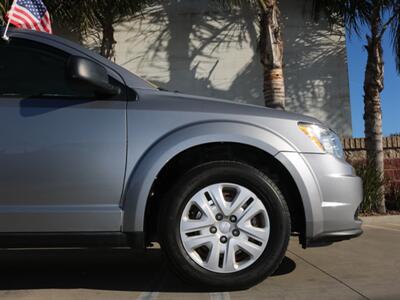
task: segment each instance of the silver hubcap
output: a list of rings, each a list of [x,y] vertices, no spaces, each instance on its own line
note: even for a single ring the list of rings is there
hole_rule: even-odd
[[[261,200],[250,190],[237,184],[227,183],[219,183],[207,187],[198,192],[189,200],[182,214],[180,225],[180,236],[184,247],[189,256],[199,265],[208,270],[219,273],[230,273],[242,270],[253,264],[261,255],[265,249],[270,235],[270,225],[267,211]]]

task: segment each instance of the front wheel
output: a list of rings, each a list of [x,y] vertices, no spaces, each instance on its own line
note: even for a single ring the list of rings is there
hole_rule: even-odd
[[[160,222],[161,244],[173,268],[182,278],[194,282],[227,289],[247,288],[261,281],[274,272],[282,260],[286,251],[290,234],[290,217],[286,203],[281,193],[275,184],[263,173],[252,167],[241,163],[224,161],[207,163],[199,166],[186,173],[173,187],[165,200]]]

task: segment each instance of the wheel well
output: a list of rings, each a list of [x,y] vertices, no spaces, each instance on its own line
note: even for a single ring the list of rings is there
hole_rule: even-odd
[[[146,206],[145,227],[146,242],[158,241],[157,228],[158,230],[159,210],[162,198],[173,184],[172,179],[177,179],[194,167],[206,162],[221,160],[228,160],[242,162],[250,165],[265,173],[269,178],[275,182],[283,194],[287,202],[291,216],[292,232],[300,235],[300,242],[303,242],[305,235],[305,215],[302,200],[298,188],[290,174],[282,164],[271,155],[255,147],[247,145],[235,143],[211,143],[193,147],[182,152],[176,156],[165,165],[158,175],[153,184]]]

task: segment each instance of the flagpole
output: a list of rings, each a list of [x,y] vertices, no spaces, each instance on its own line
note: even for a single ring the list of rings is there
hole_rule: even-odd
[[[13,10],[15,2],[15,0],[14,0],[11,7],[10,12],[10,16],[8,16],[8,21],[4,32],[2,38],[5,41],[9,41],[9,37],[7,36],[7,32],[8,32],[11,21],[12,13],[13,15]]]

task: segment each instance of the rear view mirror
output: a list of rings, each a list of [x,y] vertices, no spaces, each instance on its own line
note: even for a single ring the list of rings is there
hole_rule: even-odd
[[[97,95],[109,97],[118,95],[121,93],[121,89],[117,87],[110,84],[108,74],[106,68],[97,63],[83,57],[72,56],[68,59],[67,66],[67,74],[68,78],[72,80],[77,81],[81,84],[91,87]]]

